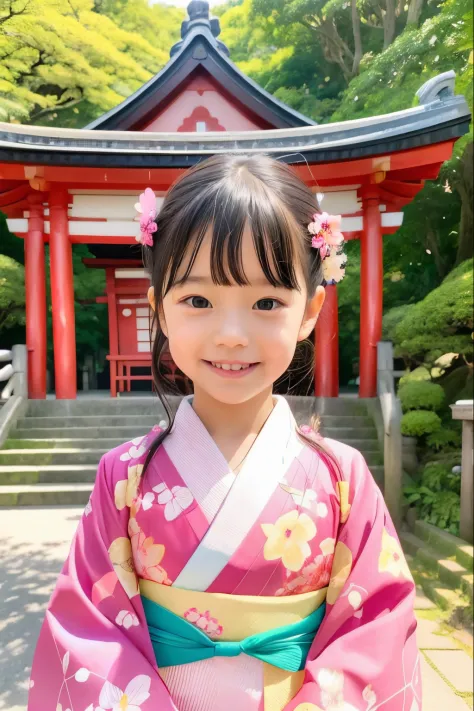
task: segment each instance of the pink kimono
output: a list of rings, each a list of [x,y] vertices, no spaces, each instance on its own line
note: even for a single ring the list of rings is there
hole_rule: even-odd
[[[421,711],[421,683],[413,607],[415,587],[381,494],[359,452],[339,442],[326,440],[340,462],[345,481],[339,481],[323,457],[299,438],[291,411],[284,398],[276,398],[276,405],[236,477],[186,398],[181,402],[172,431],[154,457],[143,479],[141,475],[147,447],[160,430],[119,446],[102,457],[94,489],[51,600],[39,638],[30,681],[28,711],[274,711],[265,704],[263,662],[251,656],[216,657],[158,670],[139,591],[143,585],[196,597],[196,603],[179,614],[212,636],[225,635],[225,625],[208,610],[199,608],[203,593],[221,593],[251,601],[262,596],[278,606],[287,598],[321,591],[326,602],[326,613],[312,645],[297,691],[284,707],[288,711]]]

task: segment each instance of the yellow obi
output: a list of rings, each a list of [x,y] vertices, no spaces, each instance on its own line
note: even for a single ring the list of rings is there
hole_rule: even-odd
[[[298,595],[278,597],[245,596],[200,592],[172,587],[146,580],[140,580],[140,592],[143,597],[159,605],[175,615],[197,626],[212,639],[222,642],[238,642],[252,636],[300,622],[312,614],[324,604],[328,588]],[[296,694],[303,685],[305,671],[290,672],[262,661],[264,672],[264,701],[265,711],[281,711]]]

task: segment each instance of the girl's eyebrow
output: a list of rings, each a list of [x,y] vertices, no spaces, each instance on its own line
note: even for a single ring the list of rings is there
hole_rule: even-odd
[[[176,286],[181,287],[187,286],[189,284],[195,284],[215,286],[215,282],[209,277],[194,275],[188,277],[183,281],[178,283]],[[254,280],[250,280],[249,286],[258,286],[267,287],[272,286],[270,282],[264,277],[260,277]]]

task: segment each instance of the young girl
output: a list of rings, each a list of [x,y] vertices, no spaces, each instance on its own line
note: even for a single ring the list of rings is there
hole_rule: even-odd
[[[344,259],[337,219],[318,212],[313,194],[288,167],[265,156],[220,156],[204,161],[185,174],[169,191],[158,217],[151,189],[141,195],[141,236],[151,277],[149,300],[157,319],[153,350],[153,376],[159,393],[165,384],[159,370],[160,354],[168,347],[175,363],[193,384],[193,397],[184,398],[169,425],[109,451],[100,461],[96,483],[50,603],[38,643],[30,683],[29,711],[377,711],[421,711],[420,674],[413,609],[415,587],[381,494],[359,452],[339,442],[322,439],[309,425],[298,429],[285,399],[272,395],[272,385],[290,366],[298,342],[311,335],[324,300],[323,284],[342,278]]]

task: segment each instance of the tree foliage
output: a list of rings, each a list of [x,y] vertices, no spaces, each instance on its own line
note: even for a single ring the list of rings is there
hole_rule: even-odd
[[[81,111],[87,120],[112,108],[149,79],[168,59],[169,45],[161,47],[155,42],[151,43],[140,34],[122,28],[106,15],[94,12],[92,0],[0,0],[0,120],[38,123],[51,122],[65,126],[67,116],[70,125],[81,125]],[[178,24],[175,12],[163,9],[163,26],[174,30]],[[163,32],[163,41],[168,42],[168,36]]]
[[[404,357],[409,362],[418,364],[423,363],[433,364],[444,353],[458,353],[472,364],[473,312],[473,260],[468,260],[455,268],[446,278],[441,285],[432,291],[421,301],[409,307],[404,316],[395,328],[394,335],[397,355]]]
[[[25,304],[24,281],[24,267],[13,259],[0,253],[0,333],[17,325],[23,325],[25,322]]]

